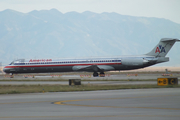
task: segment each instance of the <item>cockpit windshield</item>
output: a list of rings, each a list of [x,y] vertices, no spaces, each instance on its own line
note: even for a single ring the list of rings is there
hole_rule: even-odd
[[[14,63],[14,61],[9,64],[9,65],[13,65]]]
[[[25,61],[25,59],[20,59],[12,61],[9,65],[14,65],[16,63],[20,63]]]

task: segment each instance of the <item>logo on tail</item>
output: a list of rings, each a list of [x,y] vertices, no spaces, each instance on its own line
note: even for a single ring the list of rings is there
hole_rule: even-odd
[[[165,50],[164,46],[163,48],[162,45],[159,45],[159,47],[157,47],[155,53],[159,52],[160,53],[164,52],[165,53],[166,53]]]

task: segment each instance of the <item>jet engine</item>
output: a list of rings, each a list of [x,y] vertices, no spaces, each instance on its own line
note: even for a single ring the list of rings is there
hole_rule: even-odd
[[[139,66],[147,64],[149,61],[143,58],[122,58],[121,63],[122,61],[122,65],[131,66]]]

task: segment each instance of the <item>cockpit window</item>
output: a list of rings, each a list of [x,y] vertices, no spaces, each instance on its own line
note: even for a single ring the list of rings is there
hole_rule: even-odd
[[[19,60],[15,60],[8,65],[14,65],[16,63],[21,63],[25,61],[25,59],[17,59]]]
[[[9,64],[9,65],[13,65],[14,63],[14,61]]]

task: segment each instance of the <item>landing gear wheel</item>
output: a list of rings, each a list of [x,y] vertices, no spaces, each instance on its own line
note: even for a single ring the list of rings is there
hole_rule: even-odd
[[[13,73],[10,73],[10,78],[14,78],[14,77]]]
[[[105,77],[105,73],[104,72],[100,72],[100,77]]]
[[[97,77],[98,75],[97,71],[96,73],[95,71],[93,74],[93,77]]]

